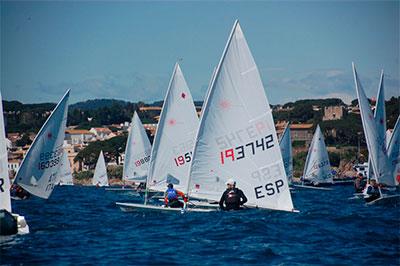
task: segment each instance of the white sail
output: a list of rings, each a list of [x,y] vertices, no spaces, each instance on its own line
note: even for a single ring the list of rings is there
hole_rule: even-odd
[[[125,159],[123,169],[123,180],[128,181],[146,181],[147,174],[149,169],[151,149],[151,145],[145,130],[141,121],[136,111],[133,116],[132,121],[130,128],[125,151]]]
[[[189,192],[192,196],[214,200],[219,200],[226,187],[225,183],[230,178],[235,179],[239,188],[243,190],[248,199],[248,205],[263,208],[292,211],[293,206],[271,111],[258,70],[238,22],[236,21],[234,25],[204,104],[199,128],[197,135],[190,172],[190,181]]]
[[[398,181],[400,177],[400,115],[397,120],[394,128],[390,138],[389,137],[388,153],[389,163],[392,169],[393,177],[393,181],[396,186],[400,183]]]
[[[385,106],[384,85],[384,74],[382,69],[380,80],[378,92],[376,100],[375,112],[374,113],[375,122],[377,126],[377,130],[379,139],[379,142],[384,142],[386,146],[386,115]]]
[[[8,161],[6,141],[5,128],[4,121],[3,108],[2,97],[0,92],[0,109],[1,113],[0,118],[0,210],[4,209],[11,213],[10,187],[10,182],[8,170]]]
[[[170,81],[169,86],[164,102],[152,148],[151,159],[148,178],[148,184],[149,188],[160,191],[166,190],[166,183],[173,183],[174,187],[186,193],[189,176],[189,168],[192,157],[192,153],[196,131],[198,127],[199,121],[192,97],[181,70],[178,64],[176,64]]]
[[[303,174],[303,179],[315,183],[333,183],[333,178],[329,158],[323,135],[318,124],[311,143],[309,149],[307,156]]]
[[[385,141],[383,141],[381,137],[378,129],[367,98],[358,77],[358,75],[353,62],[353,71],[355,83],[358,99],[363,127],[369,153],[370,158],[370,162],[369,167],[372,166],[375,178],[377,178],[379,182],[388,185],[394,185],[390,166],[388,161]]]
[[[388,129],[386,132],[386,142],[387,150],[389,150],[389,143],[391,142],[391,138],[393,134],[393,132]]]
[[[62,159],[61,165],[59,169],[59,178],[60,180],[59,184],[62,185],[73,185],[73,179],[70,162],[69,163],[67,152],[64,150],[63,154]]]
[[[285,128],[283,133],[280,139],[279,143],[282,155],[285,168],[286,176],[287,174],[288,183],[291,184],[293,176],[293,165],[292,146],[291,139],[290,124],[288,123]]]
[[[388,146],[388,142],[386,139],[386,115],[385,106],[384,85],[384,74],[382,69],[380,80],[377,97],[376,98],[376,102],[374,114],[374,117],[377,129],[378,137],[378,143],[386,143],[386,149]],[[374,178],[373,167],[369,167],[368,179],[369,178]],[[370,158],[369,160],[369,165],[370,163]]]
[[[15,179],[18,184],[30,193],[39,197],[47,199],[51,194],[54,188],[54,186],[58,184],[58,171],[62,161],[63,149],[63,143],[65,135],[65,130],[67,119],[69,92],[68,90],[44,124],[37,135],[20,166]]]
[[[98,158],[95,169],[93,178],[92,179],[92,185],[101,187],[103,186],[107,186],[109,185],[108,180],[107,171],[105,162],[103,152],[101,151]]]

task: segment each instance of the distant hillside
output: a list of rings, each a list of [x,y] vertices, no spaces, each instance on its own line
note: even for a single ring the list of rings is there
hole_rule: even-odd
[[[326,141],[329,143],[357,144],[356,133],[362,131],[362,127],[359,115],[351,114],[347,116],[341,121],[330,121],[322,122],[323,110],[323,106],[338,105],[345,105],[340,99],[331,98],[333,99],[321,99],[301,100],[284,104],[283,107],[291,107],[284,111],[274,110],[273,115],[275,122],[282,120],[290,121],[293,123],[320,123],[322,128],[330,130],[334,128],[338,130],[339,137]],[[148,104],[142,102],[134,103],[121,100],[109,99],[97,99],[76,103],[69,106],[68,119],[68,125],[73,125],[83,129],[105,125],[117,124],[131,120],[133,113],[143,106],[162,106],[163,101],[158,101]],[[55,103],[25,104],[17,101],[3,101],[6,123],[6,128],[7,132],[37,132],[56,105]],[[400,106],[400,97],[393,97],[388,101],[386,101],[386,112],[388,124],[388,128],[393,128],[399,114]],[[156,123],[155,116],[158,115],[158,111],[137,112],[143,123]],[[203,106],[203,101],[196,101],[195,106]],[[319,109],[313,108],[318,105]]]
[[[48,103],[28,104],[24,104],[18,101],[7,101],[3,100],[3,107],[4,111],[49,111],[55,108],[56,104],[54,103]]]
[[[82,110],[93,110],[106,107],[110,107],[114,105],[126,106],[130,103],[122,100],[108,99],[95,99],[93,100],[89,100],[82,102],[80,102],[70,105],[69,108],[71,110],[77,109]]]
[[[327,106],[333,106],[340,105],[345,106],[345,104],[341,99],[335,98],[329,98],[327,99],[309,99],[299,100],[293,103],[294,102],[290,102],[283,105],[283,107],[290,107],[302,105],[314,105],[322,107]]]

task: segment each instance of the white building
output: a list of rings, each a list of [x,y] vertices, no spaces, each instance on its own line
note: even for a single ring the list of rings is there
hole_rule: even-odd
[[[78,144],[85,144],[95,139],[95,135],[91,132],[87,130],[79,130],[73,129],[69,129],[65,131],[65,139],[68,145],[69,144],[73,145]]]
[[[113,137],[116,135],[108,128],[102,127],[100,127],[95,128],[91,128],[90,131],[92,133],[96,136],[96,138],[100,140],[105,140]]]

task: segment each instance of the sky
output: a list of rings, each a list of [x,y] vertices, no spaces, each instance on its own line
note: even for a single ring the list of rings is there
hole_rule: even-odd
[[[56,102],[61,98],[66,89],[71,88],[70,103],[91,99],[106,98],[150,102],[163,99],[176,61],[180,59],[180,64],[194,99],[203,100],[213,69],[218,63],[235,19],[238,18],[261,75],[269,102],[274,105],[302,99],[338,97],[348,103],[356,97],[351,65],[352,60],[356,64],[363,86],[369,97],[376,96],[381,69],[385,70],[385,88],[386,98],[400,95],[399,42],[399,1],[309,1],[250,1],[149,1],[145,2],[135,1],[107,2],[85,1],[38,2],[0,1],[1,23],[0,89],[4,100],[17,100],[25,103]]]

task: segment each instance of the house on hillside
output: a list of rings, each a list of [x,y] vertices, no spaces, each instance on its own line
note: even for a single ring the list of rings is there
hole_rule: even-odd
[[[324,107],[324,115],[322,119],[324,121],[335,120],[339,120],[343,118],[345,114],[345,110],[343,106],[327,106],[329,107]]]
[[[90,131],[92,133],[96,136],[96,139],[101,140],[106,140],[116,136],[109,128],[103,127],[97,127],[95,128],[91,128]]]
[[[308,124],[304,123],[306,124],[290,124],[291,138],[293,144],[294,142],[294,146],[308,147],[312,140],[314,128],[313,124]],[[287,121],[278,121],[276,125],[275,126],[279,139],[281,135],[282,135],[287,123]]]
[[[96,139],[94,134],[91,132],[87,130],[71,129],[67,129],[65,132],[65,139],[68,145],[69,144],[73,144],[71,145],[78,144],[87,144],[87,143],[95,140]]]

